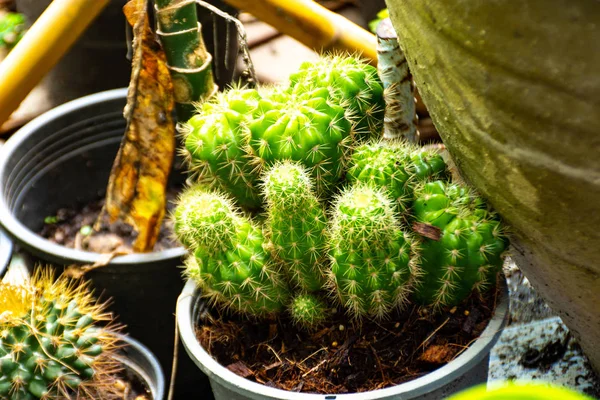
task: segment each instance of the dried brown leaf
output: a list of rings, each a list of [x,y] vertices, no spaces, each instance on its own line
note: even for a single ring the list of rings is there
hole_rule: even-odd
[[[112,169],[107,190],[105,210],[110,223],[120,220],[134,227],[138,234],[133,246],[134,250],[140,252],[151,251],[156,241],[165,212],[166,200],[166,186],[173,159],[175,143],[175,129],[172,113],[174,106],[172,84],[164,55],[150,28],[145,0],[130,0],[124,8],[124,12],[134,31],[134,49],[132,65],[132,74],[124,114],[127,120],[127,129]]]

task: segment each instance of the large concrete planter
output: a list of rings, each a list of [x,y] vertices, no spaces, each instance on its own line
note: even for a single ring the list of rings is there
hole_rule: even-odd
[[[462,173],[493,205],[514,228],[516,237],[513,255],[528,277],[577,336],[596,369],[600,371],[600,348],[597,344],[600,334],[600,42],[600,2],[593,0],[532,0],[527,2],[450,0],[387,0],[393,22],[422,96],[442,137]]]

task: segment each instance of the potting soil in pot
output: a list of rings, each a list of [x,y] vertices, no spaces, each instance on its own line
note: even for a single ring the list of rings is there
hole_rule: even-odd
[[[117,223],[110,225],[105,224],[99,232],[92,234],[94,224],[102,209],[105,199],[100,199],[79,207],[58,209],[55,215],[46,217],[40,235],[53,242],[67,247],[101,253],[110,253],[114,251],[132,253],[132,244],[135,240],[136,232],[128,225],[121,223]],[[157,242],[154,248],[155,252],[179,246],[172,235],[172,221],[168,218],[164,218]],[[173,207],[173,203],[177,193],[177,189],[169,189],[167,196],[167,210],[165,216],[169,215]]]
[[[378,322],[366,320],[361,327],[348,325],[348,317],[339,309],[323,328],[311,332],[299,330],[287,316],[271,321],[255,321],[213,310],[203,317],[203,325],[195,327],[197,338],[204,348],[220,363],[233,372],[247,379],[269,386],[291,391],[327,394],[337,394],[375,390],[396,385],[417,378],[443,366],[458,356],[476,340],[487,325],[493,313],[499,292],[497,288],[487,293],[483,300],[476,293],[456,307],[449,307],[436,314],[422,307],[410,306],[406,310],[393,313],[387,321]]]

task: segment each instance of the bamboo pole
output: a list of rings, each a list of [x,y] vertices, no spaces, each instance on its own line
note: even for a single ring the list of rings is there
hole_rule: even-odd
[[[376,41],[375,36],[347,19],[310,0],[224,0],[229,4],[239,9],[250,13],[261,20],[271,25],[283,33],[292,37],[309,47],[318,51],[337,49],[345,50],[351,53],[359,53],[375,66],[377,62]]]
[[[397,36],[389,18],[381,21],[378,25],[376,32],[378,43],[378,53],[379,57],[378,68],[379,75],[384,87],[384,98],[386,105],[384,120],[384,139],[396,139],[403,138],[412,143],[417,143],[419,139],[419,132],[417,128],[417,121],[415,91],[412,76],[409,70],[406,58],[398,43]]]
[[[111,0],[54,0],[28,31],[23,38],[0,64],[0,126],[6,121],[27,95],[59,60],[75,42],[81,34]]]
[[[185,123],[195,112],[194,103],[204,100],[212,96],[219,89],[214,81],[212,71],[212,56],[206,49],[201,32],[202,27],[198,20],[195,0],[156,0],[155,6],[158,25],[157,33],[163,46],[166,55],[167,61],[173,84],[178,120]]]

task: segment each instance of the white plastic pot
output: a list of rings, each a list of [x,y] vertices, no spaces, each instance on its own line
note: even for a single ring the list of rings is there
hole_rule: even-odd
[[[487,381],[490,350],[497,341],[508,319],[508,293],[505,283],[502,287],[495,311],[488,325],[479,338],[465,351],[450,363],[420,378],[392,387],[373,391],[351,394],[336,394],[328,395],[291,392],[266,386],[243,378],[230,371],[212,358],[198,342],[195,335],[195,327],[198,317],[206,306],[198,295],[199,290],[192,281],[188,281],[179,297],[177,307],[177,319],[180,336],[184,346],[190,357],[203,372],[209,377],[215,400],[376,400],[407,399],[438,400],[467,388]]]

